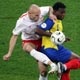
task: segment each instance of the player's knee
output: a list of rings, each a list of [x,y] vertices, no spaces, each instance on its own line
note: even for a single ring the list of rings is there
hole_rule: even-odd
[[[29,48],[28,45],[24,45],[23,48],[24,51],[28,52]]]
[[[42,76],[46,77],[47,75],[47,71],[43,71],[41,72],[41,76]]]
[[[27,44],[26,43],[23,47],[23,50],[27,52],[31,52],[31,50],[35,49],[31,46],[33,45]]]

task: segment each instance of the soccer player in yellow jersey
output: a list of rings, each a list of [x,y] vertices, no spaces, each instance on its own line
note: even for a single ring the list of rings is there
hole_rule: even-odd
[[[63,31],[62,21],[65,15],[66,10],[66,6],[62,3],[60,2],[56,2],[58,3],[55,3],[53,7],[54,12],[53,14],[57,17],[58,21],[57,19],[55,22],[49,18],[48,18],[43,22],[45,23],[43,23],[37,28],[36,33],[37,33],[42,36],[42,46],[41,50],[44,54],[48,56],[50,60],[52,60],[54,63],[55,61],[58,62],[58,73],[62,74],[61,75],[61,79],[59,80],[70,80],[69,74],[70,70],[71,69],[75,69],[80,68],[80,57],[68,49],[61,45],[56,45],[51,42],[50,37],[53,32],[58,30]],[[43,63],[39,62],[39,67],[41,75],[40,74],[39,80],[48,80],[47,75],[47,68]],[[68,39],[69,38],[66,38],[66,42]],[[63,66],[62,62],[63,63],[65,64]],[[61,61],[62,63],[60,63]]]

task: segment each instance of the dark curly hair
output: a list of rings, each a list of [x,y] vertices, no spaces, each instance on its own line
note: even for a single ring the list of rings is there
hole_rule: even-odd
[[[56,2],[53,6],[53,10],[58,10],[60,8],[65,8],[67,7],[63,4],[65,3],[60,2]]]

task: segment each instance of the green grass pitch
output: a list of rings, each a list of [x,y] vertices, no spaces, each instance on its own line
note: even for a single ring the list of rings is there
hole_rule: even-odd
[[[38,80],[39,75],[38,66],[36,60],[34,59],[29,55],[25,53],[22,49],[21,44],[21,40],[19,35],[19,37],[12,56],[10,59],[10,61],[3,61],[2,56],[3,58],[3,55],[7,53],[8,49],[9,41],[12,34],[12,30],[15,26],[16,21],[21,14],[27,11],[28,7],[32,4],[38,4],[40,6],[52,6],[55,2],[59,1],[63,2],[67,6],[65,19],[63,20],[64,32],[66,35],[67,36],[71,38],[71,41],[67,43],[64,44],[65,46],[66,47],[78,54],[80,55],[80,0],[50,0],[0,0],[0,80]],[[71,73],[71,80],[80,80],[80,71],[79,69],[77,70],[72,70]],[[49,76],[49,80],[56,80],[56,75],[54,74]]]

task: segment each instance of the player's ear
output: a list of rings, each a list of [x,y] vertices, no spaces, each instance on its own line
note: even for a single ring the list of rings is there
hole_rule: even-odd
[[[28,14],[31,14],[30,10],[29,12],[28,10]]]

